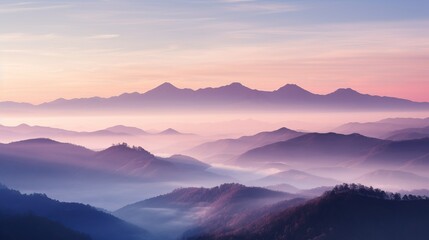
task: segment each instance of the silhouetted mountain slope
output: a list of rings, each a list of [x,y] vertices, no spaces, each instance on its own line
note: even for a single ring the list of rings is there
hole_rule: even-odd
[[[164,181],[187,180],[195,179],[206,180],[219,180],[224,177],[205,171],[205,170],[211,166],[202,163],[195,159],[183,156],[173,156],[169,158],[163,158],[157,157],[140,147],[131,147],[126,144],[118,144],[95,154],[93,164],[104,169],[129,176],[131,176],[153,181]]]
[[[9,240],[48,240],[52,239],[71,240],[90,240],[90,237],[81,233],[76,232],[67,228],[56,222],[49,220],[45,218],[39,217],[32,215],[12,215],[4,214],[0,213],[0,239]]]
[[[114,110],[136,110],[140,109],[162,111],[171,110],[171,104],[174,103],[175,109],[202,110],[208,109],[212,110],[219,109],[269,109],[294,109],[298,110],[307,109],[311,109],[362,110],[421,110],[429,108],[429,103],[418,103],[403,99],[388,97],[384,97],[362,94],[351,89],[339,89],[327,95],[322,95],[314,94],[292,84],[288,84],[274,91],[263,91],[251,89],[239,83],[233,83],[229,85],[213,88],[206,88],[195,90],[178,88],[169,83],[165,83],[145,93],[126,93],[121,95],[108,98],[102,98],[98,97],[74,99],[60,99],[35,106],[27,104],[8,103],[6,102],[0,103],[6,111],[11,111],[13,106],[22,111],[26,109],[51,110],[78,110],[82,111],[95,109]]]
[[[165,130],[159,133],[159,134],[164,135],[179,135],[183,134],[174,129],[170,128],[169,128]]]
[[[366,136],[380,138],[386,139],[385,138],[389,137],[392,132],[408,128],[417,128],[429,126],[429,118],[420,119],[418,118],[389,118],[374,122],[361,123],[355,122],[345,124],[338,127],[333,130],[333,132],[344,134],[358,133]]]
[[[285,183],[290,184],[297,187],[306,189],[318,187],[323,186],[333,186],[339,184],[340,182],[334,179],[321,177],[296,170],[289,170],[270,175],[255,181],[254,183],[260,186],[279,184]]]
[[[257,187],[249,187],[239,184],[225,184],[212,188],[183,188],[175,190],[169,194],[163,195],[130,205],[124,208],[133,207],[168,205],[175,206],[175,205],[182,206],[193,206],[200,203],[214,204],[216,206],[220,206],[225,204],[229,204],[233,202],[239,202],[243,200],[253,200],[257,198],[265,199],[266,198],[284,198],[288,196],[292,196],[291,194],[279,192]]]
[[[144,135],[148,134],[147,132],[139,128],[126,126],[122,125],[117,125],[104,129],[110,132],[121,134],[136,135]]]
[[[374,147],[387,142],[382,140],[365,137],[358,134],[344,135],[332,133],[311,133],[289,140],[271,144],[258,148],[253,149],[240,156],[237,160],[238,163],[248,163],[262,161],[270,162],[269,161],[293,162],[297,163],[305,161],[304,163],[310,163],[316,161],[319,163],[327,162],[331,163],[340,162],[363,156]]]
[[[418,167],[429,167],[429,163],[427,160],[429,156],[429,138],[404,141],[393,141],[376,139],[363,136],[358,134],[344,135],[332,133],[320,134],[322,133],[311,133],[286,141],[276,143],[253,149],[239,156],[235,161],[237,164],[260,165],[267,162],[280,162],[285,164],[314,166],[321,165],[350,164],[359,165],[363,167],[382,167],[384,166],[407,167],[413,168]]]
[[[92,131],[78,131],[66,130],[58,128],[47,127],[41,126],[32,126],[25,124],[21,124],[17,126],[8,126],[0,125],[0,137],[8,139],[19,139],[42,138],[60,138],[95,137],[118,137],[141,136],[148,136],[171,135],[192,135],[194,134],[181,133],[174,129],[170,128],[158,133],[149,133],[139,128],[121,125],[114,126],[103,129]]]
[[[125,144],[116,145],[102,151],[95,152],[79,146],[58,142],[48,139],[35,139],[5,144],[0,144],[0,180],[9,185],[23,189],[33,189],[33,187],[62,187],[84,185],[85,187],[101,185],[117,184],[131,182],[137,183],[177,181],[184,182],[197,181],[201,183],[218,183],[231,178],[206,171],[210,166],[191,158],[183,156],[175,156],[168,158],[157,157],[140,147],[131,147]]]
[[[104,182],[112,178],[111,174],[106,174],[94,169],[87,168],[88,162],[95,152],[72,144],[61,143],[47,139],[34,139],[7,144],[0,144],[0,180],[9,185],[22,188],[47,186],[64,188],[70,185],[78,185],[84,182],[90,183],[94,183],[95,179],[103,179]]]
[[[374,165],[395,166],[405,166],[413,168],[417,167],[429,167],[429,162],[427,161],[429,154],[429,138],[423,138],[414,140],[398,141],[390,142],[376,147],[367,155],[366,160],[361,165]]]
[[[116,126],[106,129],[88,132],[80,131],[76,131],[66,130],[58,128],[47,127],[41,126],[32,126],[25,124],[21,124],[17,126],[6,126],[0,125],[0,137],[10,139],[47,138],[72,137],[85,137],[112,136],[124,136],[136,134],[141,134],[138,130],[142,131],[143,130],[122,126]]]
[[[46,195],[38,194],[25,195],[17,191],[4,188],[0,190],[0,213],[16,215],[29,213],[58,222],[71,229],[90,235],[93,240],[123,240],[121,239],[139,240],[146,239],[148,236],[147,232],[137,227],[127,223],[113,216],[98,210],[90,206],[76,203],[65,203],[50,199]]]
[[[185,155],[181,155],[177,154],[167,158],[163,158],[163,160],[189,167],[198,169],[205,170],[211,167],[210,165],[200,161],[194,158]]]
[[[0,132],[2,136],[7,135],[13,134],[18,135],[25,135],[28,137],[26,138],[35,137],[33,138],[61,135],[68,135],[75,134],[75,132],[62,129],[49,127],[39,126],[31,126],[27,124],[19,124],[21,125],[13,126],[8,126],[0,125]]]
[[[273,191],[261,188],[249,187],[237,184],[224,184],[220,186],[212,188],[186,188],[178,189],[168,194],[149,199],[129,205],[116,211],[115,215],[133,223],[161,234],[166,239],[175,239],[186,230],[200,226],[210,225],[210,229],[216,229],[241,223],[250,220],[248,217],[253,211],[262,207],[295,197],[295,195]]]
[[[396,131],[392,132],[387,135],[386,139],[396,141],[409,140],[425,138],[429,138],[429,126],[422,128],[409,128]]]
[[[348,239],[353,240],[374,240],[387,239],[396,240],[409,239],[422,240],[427,239],[429,232],[427,225],[429,221],[429,200],[411,196],[406,196],[401,199],[400,195],[389,194],[379,190],[375,190],[354,185],[342,185],[335,188],[321,197],[311,200],[299,206],[290,208],[267,216],[260,220],[244,227],[230,230],[225,233],[207,234],[196,237],[192,237],[187,239],[222,240],[242,240],[246,239],[259,240],[271,239],[276,240],[300,240],[305,239],[338,240]]]
[[[195,155],[199,157],[208,157],[216,155],[225,155],[223,154],[237,155],[241,154],[253,148],[260,147],[269,144],[281,141],[285,141],[299,136],[303,135],[304,133],[299,132],[285,128],[281,128],[271,132],[262,132],[255,135],[249,136],[245,136],[235,139],[223,139],[212,142],[205,143],[197,146],[187,151],[189,153]]]
[[[36,158],[45,161],[55,161],[53,162],[72,164],[81,163],[88,159],[94,152],[81,146],[65,143],[58,142],[50,139],[44,138],[37,139],[32,139],[14,142],[0,146],[0,153],[6,152],[6,153],[15,155],[16,156]]]

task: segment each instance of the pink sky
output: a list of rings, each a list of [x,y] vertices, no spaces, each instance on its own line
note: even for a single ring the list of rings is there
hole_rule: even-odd
[[[326,2],[332,9],[315,2],[287,4],[281,1],[218,1],[197,3],[185,0],[180,4],[148,1],[69,1],[65,0],[57,1],[44,0],[39,2],[7,2],[0,4],[0,41],[0,101],[12,101],[40,103],[60,98],[71,98],[100,96],[107,97],[127,92],[144,92],[164,82],[170,82],[179,87],[197,88],[222,86],[234,82],[240,82],[248,87],[266,90],[274,90],[288,83],[295,83],[312,92],[323,94],[332,92],[339,88],[349,87],[363,93],[405,98],[417,101],[429,101],[429,31],[429,20],[424,9],[396,2],[383,8],[383,15],[369,11],[366,1],[355,3],[351,6],[330,0]],[[383,6],[384,0],[373,4]]]

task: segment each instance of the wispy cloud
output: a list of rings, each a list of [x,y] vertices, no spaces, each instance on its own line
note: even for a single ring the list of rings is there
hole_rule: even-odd
[[[38,11],[47,10],[65,8],[71,7],[71,5],[69,4],[42,4],[34,2],[20,2],[18,3],[0,4],[0,13],[14,13],[19,12]]]
[[[121,36],[117,34],[98,34],[100,35],[95,35],[87,37],[90,39],[111,39],[118,38]]]
[[[40,41],[51,40],[59,38],[59,36],[55,34],[50,33],[48,34],[36,34],[18,33],[3,33],[5,34],[0,34],[0,42],[11,42],[34,41]]]
[[[228,4],[226,8],[231,11],[250,12],[265,13],[274,13],[289,12],[301,10],[298,6],[286,3],[268,2],[260,2],[253,0],[221,0],[220,2]]]

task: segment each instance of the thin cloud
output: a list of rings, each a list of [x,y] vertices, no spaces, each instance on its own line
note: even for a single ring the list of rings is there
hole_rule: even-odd
[[[231,11],[248,12],[269,13],[273,13],[288,12],[301,10],[297,6],[290,4],[286,3],[272,2],[265,2],[254,0],[218,0],[219,3],[227,4],[226,9]]]
[[[9,13],[24,12],[39,11],[56,9],[72,7],[71,6],[70,4],[66,4],[46,5],[41,5],[36,3],[30,2],[19,2],[21,3],[5,4],[1,4],[0,7],[0,13]]]
[[[227,8],[227,9],[232,11],[247,12],[270,13],[293,12],[300,10],[300,8],[294,5],[282,3],[269,3],[247,2],[243,2],[237,1],[239,2],[229,2],[232,3],[238,3],[236,4],[230,4]]]
[[[100,34],[98,35],[94,35],[87,38],[92,39],[111,39],[118,38],[121,36],[117,34]]]
[[[40,41],[51,40],[59,38],[59,36],[51,33],[47,34],[37,34],[17,33],[6,33],[4,34],[0,34],[0,42],[14,42],[33,41]]]

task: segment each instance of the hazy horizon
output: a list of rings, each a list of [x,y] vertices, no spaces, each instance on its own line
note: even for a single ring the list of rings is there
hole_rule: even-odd
[[[42,0],[35,2],[7,1],[1,3],[0,60],[2,64],[0,76],[0,101],[10,101],[40,103],[56,99],[98,96],[106,97],[128,92],[144,92],[164,82],[170,82],[179,87],[197,88],[224,85],[233,82],[241,82],[251,88],[273,90],[286,82],[295,83],[313,92],[325,94],[337,88],[349,87],[368,94],[395,96],[418,101],[429,101],[426,91],[428,74],[426,70],[428,51],[428,24],[427,3],[421,2],[414,4],[401,1],[324,1],[289,2],[275,0],[265,1],[250,0],[240,1],[219,0],[207,1],[97,1]]]
[[[369,240],[400,239],[429,240],[429,1],[373,0],[105,0],[1,0],[0,5],[0,239],[88,240],[235,240],[314,239],[327,240],[350,239]]]

